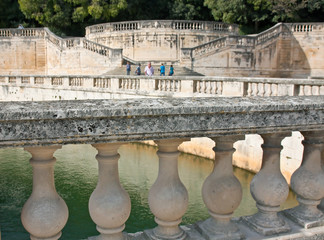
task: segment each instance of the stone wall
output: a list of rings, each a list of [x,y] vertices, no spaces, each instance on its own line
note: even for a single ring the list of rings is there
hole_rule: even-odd
[[[160,20],[154,21],[140,21],[132,22],[110,23],[95,25],[86,28],[86,38],[112,48],[122,48],[124,56],[135,61],[158,61],[171,62],[178,61],[180,57],[180,48],[191,48],[215,40],[220,37],[237,33],[237,26],[214,22],[192,21],[182,21]]]
[[[0,29],[0,74],[21,75],[70,74],[69,75],[91,74],[94,75],[101,74],[121,66],[122,53],[122,49],[112,49],[90,41],[83,38],[73,38],[63,39],[51,33],[47,28],[42,29]]]
[[[46,48],[46,42],[44,39],[34,38],[29,38],[27,39],[16,37],[12,38],[8,38],[4,39],[0,38],[0,74],[38,74],[42,75],[46,74],[47,53]]]

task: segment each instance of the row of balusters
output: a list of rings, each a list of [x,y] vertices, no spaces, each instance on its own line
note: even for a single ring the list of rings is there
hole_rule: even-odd
[[[286,89],[286,93],[282,92],[280,93],[280,83],[261,83],[245,82],[243,88],[243,96],[269,96],[290,95]],[[198,80],[193,80],[193,93],[211,94],[218,95],[223,95],[224,81]],[[318,85],[298,84],[294,84],[294,89],[292,95],[298,96],[315,95],[324,95],[324,86]],[[155,91],[177,92],[181,92],[181,80],[175,79],[155,79]],[[140,90],[140,79],[130,78],[119,79],[119,90]],[[93,86],[97,88],[102,88],[111,89],[111,78],[94,78]],[[69,86],[82,87],[87,80],[87,78],[79,77],[69,77]],[[56,86],[63,86],[64,81],[64,77],[51,77],[51,85]],[[39,85],[45,84],[45,77],[33,77],[33,83]],[[31,77],[21,77],[21,84],[31,84]],[[9,77],[8,82],[12,84],[18,83],[17,77]],[[0,83],[5,83],[6,81],[5,77],[0,77]]]
[[[239,205],[242,199],[242,188],[239,181],[233,174],[232,157],[235,150],[233,146],[235,142],[244,139],[244,135],[213,137],[216,145],[213,149],[215,153],[214,167],[211,173],[206,179],[202,187],[202,197],[211,217],[195,225],[197,230],[209,239],[215,236],[223,236],[223,239],[240,239],[244,237],[237,225],[232,219],[232,215]],[[32,239],[58,239],[61,235],[61,231],[68,220],[68,208],[64,201],[56,192],[54,181],[54,164],[56,160],[52,154],[62,146],[25,147],[32,156],[30,162],[33,168],[33,192],[23,207],[21,217],[24,227],[30,234]],[[188,205],[188,192],[178,176],[178,146],[188,139],[166,139],[155,141],[158,147],[159,169],[157,179],[150,189],[148,199],[150,210],[154,214],[157,227],[145,233],[152,239],[184,239],[187,233],[179,227]],[[282,149],[281,142],[284,138],[290,136],[290,132],[261,134],[264,141],[262,145],[263,153],[261,170],[255,175],[250,184],[250,190],[259,211],[255,215],[241,217],[242,221],[256,232],[263,235],[273,235],[290,231],[290,226],[282,216],[278,213],[280,205],[285,202],[289,191],[289,187],[280,170],[280,153]],[[99,143],[91,145],[99,151],[96,156],[99,170],[98,183],[89,200],[89,210],[91,218],[95,223],[102,239],[124,239],[122,232],[131,210],[131,202],[128,194],[121,186],[118,173],[118,149],[123,143]],[[324,214],[318,207],[324,207],[323,201],[324,195],[324,172],[321,158],[324,147],[324,130],[322,131],[302,132],[304,138],[303,142],[304,150],[302,164],[294,173],[291,178],[291,188],[296,193],[299,206],[286,210],[283,213],[305,228],[324,225]]]

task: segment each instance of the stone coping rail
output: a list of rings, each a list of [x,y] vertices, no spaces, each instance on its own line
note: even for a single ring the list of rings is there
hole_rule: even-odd
[[[59,101],[29,102],[0,102],[0,147],[19,146],[78,143],[89,143],[123,141],[127,142],[157,139],[187,137],[209,137],[232,134],[266,133],[270,132],[324,129],[324,96],[287,97],[247,98],[192,98],[101,100]]]

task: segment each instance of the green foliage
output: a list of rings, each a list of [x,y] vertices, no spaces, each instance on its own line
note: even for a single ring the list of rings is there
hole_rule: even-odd
[[[201,0],[176,0],[174,1],[169,3],[169,7],[170,17],[171,19],[190,20],[213,20],[210,12],[208,8],[201,4]]]
[[[17,27],[22,23],[25,27],[36,26],[44,26],[48,27],[55,33],[63,36],[68,35],[78,36],[83,36],[85,27],[94,24],[113,21],[145,20],[166,19],[193,20],[213,20],[239,24],[242,33],[255,33],[271,26],[278,22],[324,22],[324,0],[212,0],[156,0],[152,1],[142,0],[0,0],[0,27]]]
[[[247,23],[247,6],[245,2],[245,0],[234,0],[230,1],[226,0],[205,0],[204,2],[205,6],[206,6],[211,9],[211,12],[214,17],[215,21],[222,21],[228,23],[239,23],[243,24]]]
[[[0,28],[14,28],[19,27],[17,26],[25,21],[24,16],[19,9],[19,6],[17,0],[0,0]]]
[[[301,0],[303,1],[295,0],[272,0],[271,4],[271,8],[273,16],[272,21],[275,22],[283,22],[300,21],[300,19],[298,13],[299,10],[305,8],[307,0]]]

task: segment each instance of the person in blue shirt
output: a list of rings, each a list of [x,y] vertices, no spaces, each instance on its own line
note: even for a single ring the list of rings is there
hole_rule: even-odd
[[[131,66],[129,62],[127,62],[126,69],[127,75],[130,75],[131,70]]]
[[[174,69],[172,64],[170,67],[169,76],[173,76],[174,72]]]
[[[141,75],[141,70],[140,66],[142,65],[138,64],[138,68],[137,66],[135,73],[137,75]]]
[[[160,76],[165,76],[165,67],[163,63],[162,63],[159,70],[160,72]]]

